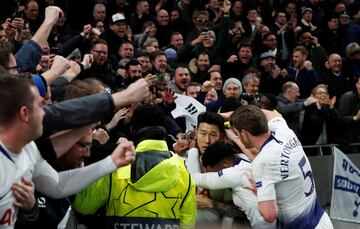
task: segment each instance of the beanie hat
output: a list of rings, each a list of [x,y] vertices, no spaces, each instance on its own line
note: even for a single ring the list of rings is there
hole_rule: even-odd
[[[241,82],[239,80],[235,78],[231,78],[227,79],[223,85],[223,93],[225,93],[226,87],[231,83],[232,83],[238,86],[240,91],[240,94],[242,94],[243,90]]]
[[[164,51],[164,52],[168,60],[171,59],[177,59],[177,51],[176,53],[175,49],[171,48],[169,48]]]

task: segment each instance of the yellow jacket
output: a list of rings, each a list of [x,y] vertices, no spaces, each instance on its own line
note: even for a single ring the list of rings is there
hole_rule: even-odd
[[[194,227],[196,219],[196,210],[195,185],[185,166],[183,159],[169,152],[165,141],[157,140],[144,140],[138,144],[136,148],[137,158],[133,165],[121,168],[111,174],[111,181],[109,176],[103,177],[93,184],[81,192],[77,194],[72,207],[81,214],[87,215],[96,213],[96,211],[107,204],[106,217],[107,225],[112,228],[126,228],[127,226],[139,228],[175,228]]]

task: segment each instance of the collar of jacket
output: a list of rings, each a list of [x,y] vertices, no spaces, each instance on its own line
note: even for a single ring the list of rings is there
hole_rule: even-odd
[[[136,147],[135,151],[137,152],[135,153],[139,153],[151,151],[168,151],[168,149],[166,141],[162,140],[157,140],[147,139],[149,140],[144,140],[139,143]]]

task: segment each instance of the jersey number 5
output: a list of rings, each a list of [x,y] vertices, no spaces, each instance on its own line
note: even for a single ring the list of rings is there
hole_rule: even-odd
[[[313,193],[314,189],[314,180],[313,175],[311,170],[310,170],[306,172],[304,171],[304,167],[307,161],[306,160],[305,156],[304,155],[298,164],[303,174],[303,175],[305,181],[308,177],[310,179],[311,183],[311,187],[309,191],[310,192],[305,192],[305,197],[307,197],[311,195]]]

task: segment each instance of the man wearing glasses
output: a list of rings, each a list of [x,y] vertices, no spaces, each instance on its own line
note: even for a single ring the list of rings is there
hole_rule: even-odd
[[[93,77],[99,80],[112,90],[116,89],[116,74],[109,60],[108,55],[109,47],[107,42],[106,41],[102,39],[98,39],[92,43],[90,53],[93,57],[94,59],[91,68],[87,69],[80,73],[80,79],[89,78]]]
[[[54,199],[35,191],[36,202],[38,206],[39,212],[39,217],[35,221],[31,221],[17,222],[16,227],[17,229],[25,228],[38,228],[43,227],[51,229],[51,228],[56,229],[58,225],[62,219],[65,215],[71,202],[68,197],[60,199]],[[58,172],[84,167],[84,159],[90,156],[90,149],[92,145],[93,136],[91,128],[86,128],[83,132],[83,136],[74,145],[70,147],[64,155],[57,159],[49,162],[52,167]]]

